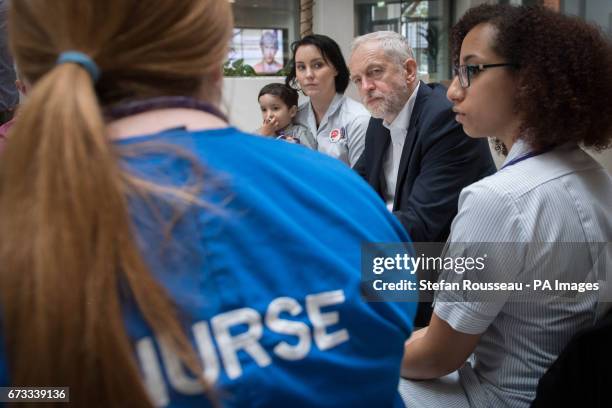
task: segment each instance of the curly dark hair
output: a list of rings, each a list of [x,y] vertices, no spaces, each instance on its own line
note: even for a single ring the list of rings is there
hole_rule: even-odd
[[[459,55],[463,40],[469,31],[479,24],[488,23],[497,29],[496,38],[491,46],[493,51],[507,61],[519,65],[515,72],[518,86],[515,98],[515,109],[522,117],[521,138],[537,150],[549,148],[568,142],[580,143],[599,151],[612,145],[612,43],[599,28],[575,17],[566,16],[542,7],[534,7],[499,5],[482,5],[469,10],[453,28],[451,38],[453,64],[459,65]]]
[[[308,35],[292,43],[291,47],[292,55],[289,65],[289,72],[285,81],[286,85],[296,88],[296,74],[295,57],[297,49],[301,46],[312,45],[319,49],[324,60],[335,68],[338,74],[335,78],[335,89],[337,93],[343,94],[348,86],[350,75],[349,71],[339,46],[334,40],[327,36],[318,34]]]

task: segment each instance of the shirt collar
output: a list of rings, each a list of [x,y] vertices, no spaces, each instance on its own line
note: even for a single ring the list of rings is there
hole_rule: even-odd
[[[342,101],[343,95],[344,94],[336,93],[327,111],[331,114],[335,112],[340,106]]]
[[[321,120],[318,128],[321,128],[327,123],[329,117],[335,113],[341,106],[343,99],[343,94],[336,93],[329,106],[325,114]],[[312,107],[312,102],[309,101],[309,115],[313,125],[316,130],[316,120],[313,105]]]
[[[513,144],[502,166],[511,161],[528,153],[532,150],[528,143],[527,143],[521,139],[517,139]]]
[[[417,85],[410,96],[408,100],[402,109],[392,122],[388,125],[383,119],[383,126],[389,130],[397,130],[405,133],[408,129],[410,119],[415,103],[416,98],[420,84],[418,81]]]

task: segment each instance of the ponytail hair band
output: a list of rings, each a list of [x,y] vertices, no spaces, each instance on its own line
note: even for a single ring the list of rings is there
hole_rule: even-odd
[[[57,66],[64,63],[73,63],[77,64],[81,66],[88,72],[92,79],[95,84],[100,76],[100,70],[96,63],[87,55],[81,52],[77,51],[65,51],[60,54],[56,62]]]

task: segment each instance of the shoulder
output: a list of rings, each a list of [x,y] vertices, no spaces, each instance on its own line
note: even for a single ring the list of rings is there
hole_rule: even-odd
[[[427,84],[421,83],[413,111],[413,115],[417,115],[415,125],[419,133],[419,137],[424,145],[433,145],[440,144],[459,149],[466,152],[478,152],[478,154],[488,154],[488,145],[485,139],[480,140],[469,137],[463,130],[462,126],[456,121],[454,112],[452,110],[452,104],[446,97],[446,88],[440,84]]]
[[[305,126],[298,124],[294,124],[287,130],[292,133],[300,140],[300,144],[304,145],[304,146],[314,150],[318,149],[317,148],[317,142],[314,136],[310,130]]]
[[[362,179],[344,163],[340,161],[297,145],[249,134],[233,128],[227,128],[193,132],[177,130],[175,133],[153,136],[186,149],[205,165],[213,170],[229,176],[234,182],[252,190],[257,183],[257,189],[275,190],[278,197],[291,194],[298,184],[302,193],[306,193],[331,197],[343,206],[362,204],[375,209],[379,199]],[[296,176],[300,178],[299,183],[295,182]],[[279,182],[269,182],[274,179]]]
[[[588,177],[592,184],[598,179],[598,191],[605,185],[609,186],[612,180],[603,167],[591,156],[576,145],[572,146],[567,145],[556,148],[548,152],[506,167],[499,170],[499,177],[500,183],[504,183],[511,192],[517,197],[532,193],[543,187],[547,187],[554,182],[563,180],[567,183],[571,183],[583,177]],[[597,174],[607,175],[608,177],[598,177]]]
[[[382,119],[375,118],[371,116],[366,124],[366,145],[372,144],[376,144],[381,143],[385,139],[382,137],[380,137],[379,133],[383,132],[387,129],[384,128]]]
[[[297,123],[291,125],[291,130],[297,133],[311,133],[309,129],[305,126],[301,124]]]
[[[365,116],[369,117],[370,115],[366,108],[359,102],[343,94],[340,110],[344,113],[348,115],[355,116],[353,117]]]
[[[396,218],[390,213],[377,195],[363,179],[347,165],[341,161],[301,146],[268,139],[246,136],[240,148],[232,151],[233,142],[215,150],[215,164],[219,164],[221,170],[230,175],[236,188],[237,195],[247,196],[255,194],[258,201],[262,196],[269,197],[276,207],[280,202],[292,209],[291,213],[299,224],[305,223],[309,229],[316,228],[327,231],[332,225],[344,231],[352,231],[361,241],[382,242],[407,241],[408,237]],[[247,198],[247,202],[253,201]]]
[[[522,215],[517,206],[512,192],[508,190],[507,182],[494,174],[468,186],[461,191],[458,202],[458,213],[451,225],[451,240],[457,242],[469,242],[473,241],[488,242],[497,242],[501,241],[516,242],[524,241],[525,237],[523,227]]]
[[[609,221],[612,209],[609,204],[612,199],[612,178],[608,172],[588,154],[578,146],[565,148],[561,147],[501,169],[496,177],[498,186],[503,187],[525,216],[531,215],[530,221],[535,224],[544,217],[562,224],[567,232],[572,224],[580,230],[576,223],[595,224],[584,231],[590,234],[597,230],[611,228]],[[551,230],[551,224],[544,226]]]
[[[339,114],[339,118],[343,126],[363,128],[363,133],[367,129],[371,116],[362,104],[347,96],[343,95],[343,99],[340,107],[338,110]]]
[[[466,187],[461,191],[459,199],[459,207],[463,210],[471,210],[480,205],[488,202],[502,206],[502,208],[507,207],[510,196],[507,190],[504,181],[500,182],[498,173],[495,174],[484,178]]]
[[[420,113],[420,118],[422,122],[431,123],[435,123],[441,121],[446,122],[451,121],[455,124],[452,108],[452,103],[446,98],[446,88],[440,84],[429,84],[421,83],[419,89],[415,103],[415,107]]]
[[[297,122],[301,123],[305,123],[312,109],[311,106],[310,101],[307,101],[298,106],[298,109],[294,120]]]
[[[297,114],[304,114],[310,111],[311,110],[311,106],[310,101],[306,101],[298,106]]]

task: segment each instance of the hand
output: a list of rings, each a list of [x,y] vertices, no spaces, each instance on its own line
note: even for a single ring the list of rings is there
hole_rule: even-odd
[[[271,136],[275,135],[276,130],[278,130],[278,124],[279,126],[278,120],[274,117],[269,118],[265,119],[260,130],[260,131],[262,135]]]

